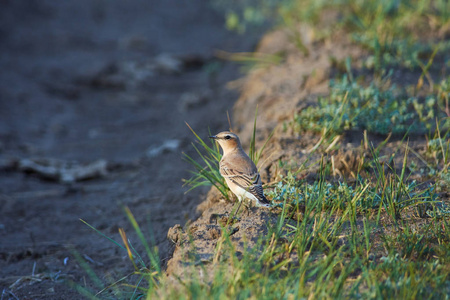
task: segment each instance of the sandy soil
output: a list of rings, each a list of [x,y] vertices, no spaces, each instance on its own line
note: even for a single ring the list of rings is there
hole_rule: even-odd
[[[92,283],[71,251],[76,250],[102,278],[118,278],[132,269],[125,253],[84,225],[79,219],[83,219],[107,235],[120,242],[118,228],[124,228],[131,240],[140,248],[122,208],[128,205],[148,237],[152,231],[163,263],[167,262],[169,245],[166,236],[169,227],[195,217],[197,206],[206,190],[197,190],[186,195],[181,179],[188,176],[189,165],[182,161],[181,151],[193,154],[191,144],[193,137],[184,122],[188,122],[200,134],[206,136],[208,127],[214,132],[227,128],[226,110],[230,110],[238,95],[225,89],[225,83],[240,76],[237,67],[214,58],[214,50],[250,51],[257,38],[240,37],[225,30],[221,14],[213,10],[207,1],[122,1],[83,0],[75,1],[3,1],[0,13],[0,289],[1,299],[79,299],[80,295],[63,283],[67,279],[89,287]],[[106,161],[106,175],[73,182],[44,177],[20,167],[24,159],[38,159],[42,158],[88,164],[100,160]]]

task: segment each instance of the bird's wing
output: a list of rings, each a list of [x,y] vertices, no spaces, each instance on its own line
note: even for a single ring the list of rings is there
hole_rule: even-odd
[[[256,170],[248,174],[232,168],[232,165],[225,162],[221,162],[220,167],[220,171],[221,175],[234,183],[255,196],[258,200],[265,204],[269,203],[265,197],[263,191],[260,175]]]
[[[220,172],[222,176],[233,181],[235,183],[241,187],[245,189],[260,184],[260,176],[258,172],[255,172],[250,174],[246,174],[230,167],[228,164],[221,164],[220,167]]]

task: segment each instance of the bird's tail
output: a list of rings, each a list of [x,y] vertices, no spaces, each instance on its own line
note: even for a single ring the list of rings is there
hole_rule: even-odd
[[[271,204],[269,200],[263,195],[261,196],[263,197],[258,198],[257,204],[259,205],[257,206],[266,207],[270,207],[270,203]]]

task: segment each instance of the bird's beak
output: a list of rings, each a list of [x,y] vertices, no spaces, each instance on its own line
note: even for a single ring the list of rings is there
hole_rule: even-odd
[[[217,139],[217,136],[209,136],[209,138],[213,139]]]

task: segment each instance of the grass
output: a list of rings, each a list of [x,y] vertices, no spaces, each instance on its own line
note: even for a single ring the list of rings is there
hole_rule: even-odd
[[[412,193],[413,187],[406,188],[400,183],[407,179],[400,174],[394,178],[392,200],[386,199],[385,191],[390,182],[381,176],[378,182],[359,181],[353,186],[344,183],[332,184],[328,182],[324,173],[319,180],[311,185],[291,178],[279,183],[270,194],[284,210],[277,222],[267,224],[268,233],[258,238],[257,245],[247,249],[238,256],[239,241],[233,242],[226,230],[222,235],[223,246],[216,249],[224,258],[211,269],[197,272],[212,272],[211,279],[205,282],[199,278],[181,278],[182,286],[177,289],[163,289],[162,298],[182,297],[182,299],[205,298],[239,299],[244,298],[266,299],[327,298],[397,298],[408,299],[430,297],[436,299],[445,298],[450,290],[450,276],[447,271],[450,266],[448,245],[450,241],[448,217],[431,217],[425,226],[418,228],[411,225],[411,220],[403,214],[412,205],[401,205],[405,200],[417,204],[427,201],[434,202],[433,189],[427,189],[432,194]],[[400,211],[390,211],[389,205],[398,204]],[[303,205],[302,221],[295,213]],[[389,219],[379,220],[378,212]],[[153,290],[149,293],[159,294],[160,290]],[[398,214],[403,216],[399,221]]]
[[[325,130],[329,133],[341,134],[344,130],[366,130],[372,133],[387,135],[389,133],[396,135],[403,135],[409,131],[423,134],[432,128],[436,118],[442,120],[441,128],[445,131],[450,128],[450,119],[445,119],[445,114],[436,101],[438,95],[433,93],[422,99],[407,94],[388,84],[389,76],[379,83],[372,82],[367,88],[359,83],[351,81],[345,74],[341,80],[332,80],[330,84],[330,95],[325,97],[319,97],[317,106],[310,106],[294,115],[294,119],[291,125],[296,132],[312,131],[321,132]]]
[[[135,270],[130,273],[125,275],[118,279],[108,278],[102,280],[89,265],[76,251],[72,251],[75,258],[94,284],[95,289],[80,285],[70,280],[68,284],[86,298],[93,299],[140,299],[145,295],[147,290],[156,286],[163,275],[160,263],[158,249],[150,243],[144,235],[140,227],[129,208],[125,206],[124,210],[137,236],[141,246],[145,249],[145,256],[138,252],[122,227],[118,229],[122,240],[123,246],[118,242],[104,234],[83,220],[81,221],[103,238],[114,244],[124,252],[128,257]]]
[[[341,182],[330,183],[327,171],[322,171],[318,179],[312,183],[297,179],[294,173],[290,173],[278,183],[268,194],[281,210],[276,221],[267,223],[267,234],[258,237],[255,245],[250,246],[246,240],[233,240],[231,231],[223,227],[214,254],[214,263],[196,263],[195,246],[187,239],[183,247],[191,254],[186,256],[185,273],[190,275],[176,279],[177,285],[162,273],[156,261],[157,253],[147,243],[130,211],[126,210],[127,215],[147,253],[146,259],[135,251],[130,240],[122,233],[123,246],[109,238],[127,254],[135,269],[133,273],[103,287],[94,297],[109,298],[112,292],[115,298],[139,299],[144,298],[178,299],[218,298],[222,299],[251,298],[259,299],[334,298],[360,298],[369,299],[390,298],[413,299],[417,298],[444,299],[450,291],[450,247],[450,211],[444,202],[439,200],[433,186],[424,187],[411,182],[406,175],[407,163],[405,153],[403,166],[397,175],[393,167],[383,165],[380,158],[376,155],[371,165],[376,176],[358,180],[352,184]],[[423,203],[430,204],[426,208],[427,218],[421,219],[419,227],[411,212]],[[101,286],[100,280],[94,276],[97,286]],[[85,290],[79,290],[86,295],[94,295]],[[126,283],[133,276],[134,283]],[[443,208],[440,214],[435,213],[439,208]],[[323,159],[321,169],[326,170]],[[150,267],[146,267],[145,261],[150,262]]]
[[[220,174],[219,167],[219,163],[222,156],[218,144],[212,141],[210,146],[186,123],[189,128],[195,136],[200,148],[193,143],[192,144],[204,165],[200,164],[196,160],[185,153],[183,153],[184,159],[194,166],[195,171],[191,171],[192,175],[191,179],[184,180],[184,185],[191,186],[187,192],[200,186],[211,185],[215,186],[226,199],[229,200],[229,190],[224,179]]]
[[[259,152],[256,148],[256,130],[257,126],[256,125],[257,123],[258,105],[255,110],[255,114],[254,119],[252,134],[250,145],[249,154],[250,159],[251,159],[257,166],[263,153],[268,143],[272,137],[275,131],[275,129],[272,130],[272,131],[267,138],[262,146],[259,150]]]

